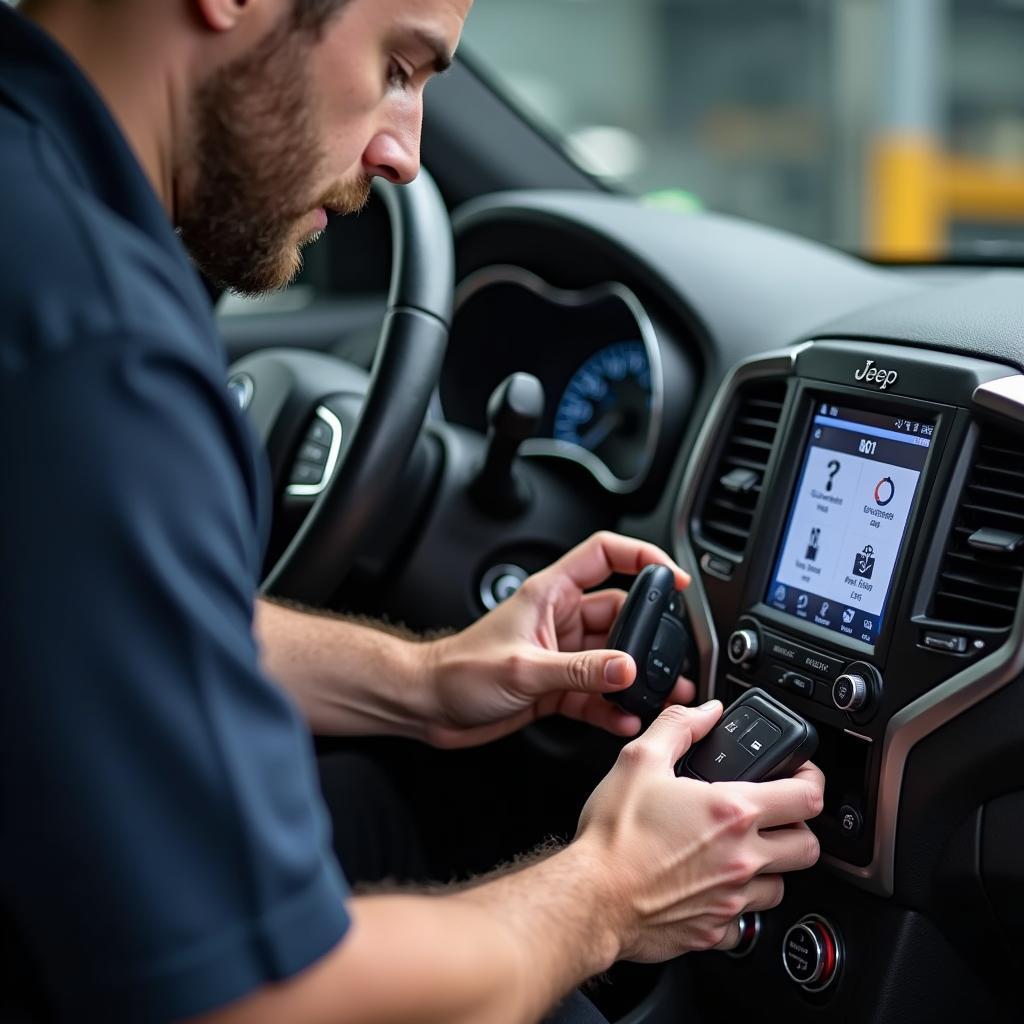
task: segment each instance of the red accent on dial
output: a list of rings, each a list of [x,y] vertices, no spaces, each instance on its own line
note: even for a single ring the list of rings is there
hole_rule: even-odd
[[[817,933],[824,953],[824,966],[818,984],[827,983],[832,977],[836,968],[837,960],[837,951],[835,939],[830,929],[818,922],[811,922],[812,926]]]

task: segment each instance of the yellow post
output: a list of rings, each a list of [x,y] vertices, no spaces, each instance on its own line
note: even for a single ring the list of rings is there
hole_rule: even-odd
[[[926,136],[892,134],[882,136],[876,141],[871,159],[872,165],[867,176],[869,193],[865,207],[868,213],[867,235],[869,254],[880,259],[905,260],[933,260],[942,256],[945,249],[946,210],[943,183],[943,158],[933,139]]]

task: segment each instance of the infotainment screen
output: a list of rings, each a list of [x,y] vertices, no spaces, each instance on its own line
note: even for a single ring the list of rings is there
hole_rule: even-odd
[[[783,539],[765,602],[771,607],[873,646],[881,629],[894,570],[935,429],[935,422],[925,422],[826,404],[817,405]]]

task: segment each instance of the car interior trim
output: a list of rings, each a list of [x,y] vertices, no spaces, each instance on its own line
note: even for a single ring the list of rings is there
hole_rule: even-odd
[[[997,413],[1019,421],[1024,422],[1024,375],[1014,374],[981,384],[974,393],[973,399],[975,403]]]
[[[501,264],[483,268],[468,276],[458,287],[455,298],[455,315],[473,297],[487,288],[500,284],[512,284],[525,289],[553,304],[571,308],[583,307],[605,298],[617,298],[625,305],[636,322],[648,359],[651,375],[651,413],[644,445],[642,465],[638,472],[627,479],[620,478],[598,456],[575,444],[551,438],[532,438],[523,443],[519,450],[520,455],[563,458],[584,466],[606,490],[616,494],[631,494],[644,483],[653,463],[662,428],[664,413],[664,371],[659,339],[652,321],[641,301],[628,287],[618,282],[606,282],[581,290],[567,290],[558,288],[526,269],[512,264]]]

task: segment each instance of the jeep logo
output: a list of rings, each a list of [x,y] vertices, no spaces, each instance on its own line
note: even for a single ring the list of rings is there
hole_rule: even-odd
[[[868,359],[864,368],[856,371],[854,375],[856,380],[875,384],[881,391],[885,391],[890,385],[895,384],[899,375],[897,371],[878,368],[874,364],[874,360]]]

